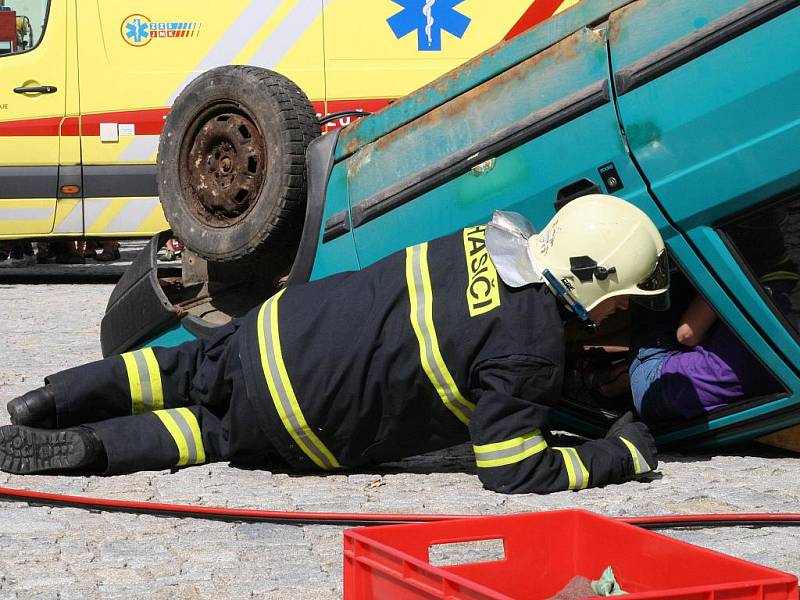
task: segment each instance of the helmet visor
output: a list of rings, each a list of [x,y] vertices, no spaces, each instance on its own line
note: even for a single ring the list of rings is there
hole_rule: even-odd
[[[643,280],[637,284],[637,288],[642,291],[642,295],[635,295],[631,298],[639,304],[652,310],[664,311],[669,309],[670,305],[669,291],[670,279],[670,269],[668,255],[666,250],[662,250],[658,258],[655,269]]]

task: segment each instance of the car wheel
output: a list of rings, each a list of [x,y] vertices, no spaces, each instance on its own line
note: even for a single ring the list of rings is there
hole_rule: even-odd
[[[208,71],[191,82],[177,98],[167,118],[160,141],[158,159],[158,189],[165,215],[178,239],[192,251],[210,261],[225,262],[271,254],[293,254],[299,242],[306,205],[306,174],[305,155],[308,144],[321,133],[316,113],[306,95],[289,79],[275,72],[252,66],[225,66]]]

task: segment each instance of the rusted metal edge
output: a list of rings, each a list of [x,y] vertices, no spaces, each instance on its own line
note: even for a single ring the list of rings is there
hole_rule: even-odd
[[[374,194],[352,207],[352,227],[356,228],[467,172],[475,166],[504,153],[610,102],[609,81],[604,78],[563,99],[533,113],[438,162]]]
[[[649,54],[615,73],[614,78],[616,95],[621,96],[679,67],[743,34],[748,32],[763,24],[800,5],[800,0],[753,0],[747,4],[695,31]]]
[[[476,87],[563,40],[582,28],[602,21],[615,11],[633,2],[635,0],[592,0],[592,2],[581,2],[509,41],[503,41],[471,60],[369,117],[360,120],[344,130],[336,152],[336,162],[346,159],[360,148],[405,125],[458,96]]]
[[[348,233],[351,229],[349,214],[348,210],[342,210],[329,218],[326,222],[323,234],[323,243],[326,243]]]

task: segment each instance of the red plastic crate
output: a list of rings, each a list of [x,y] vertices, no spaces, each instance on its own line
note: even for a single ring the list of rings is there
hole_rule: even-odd
[[[689,600],[798,599],[798,582],[795,576],[702,548],[586,511],[565,510],[418,524],[351,529],[344,532],[344,596],[346,600],[467,599],[523,599],[547,598],[561,591],[575,575],[598,579],[606,567],[611,566],[622,589],[629,593],[625,599],[662,598]],[[436,567],[429,563],[429,551],[451,548],[442,544],[468,543],[467,550],[473,545],[491,544],[490,539],[501,552],[487,561]]]

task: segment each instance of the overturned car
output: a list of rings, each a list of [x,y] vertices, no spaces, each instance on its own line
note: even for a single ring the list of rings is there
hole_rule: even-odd
[[[799,449],[800,437],[788,429],[800,423],[800,197],[800,8],[795,0],[586,0],[519,37],[499,45],[438,80],[345,129],[322,136],[311,103],[290,80],[254,67],[227,66],[203,74],[180,95],[166,123],[159,151],[159,191],[170,225],[188,249],[181,270],[158,264],[158,251],[170,234],[156,236],[113,291],[102,326],[102,347],[106,356],[146,345],[170,345],[213,334],[214,328],[252,308],[279,288],[366,266],[395,251],[490,219],[495,208],[520,213],[541,227],[564,202],[587,193],[603,192],[621,196],[644,210],[659,227],[684,294],[702,296],[750,359],[761,364],[772,380],[763,392],[695,417],[659,423],[654,429],[660,446],[707,446],[729,444],[766,436],[774,443]],[[573,431],[598,436],[631,404],[624,396],[607,401],[568,383],[555,419]],[[621,361],[630,324],[623,316],[607,334],[624,341],[614,345],[576,334],[574,363]],[[601,353],[586,348],[603,345]]]

